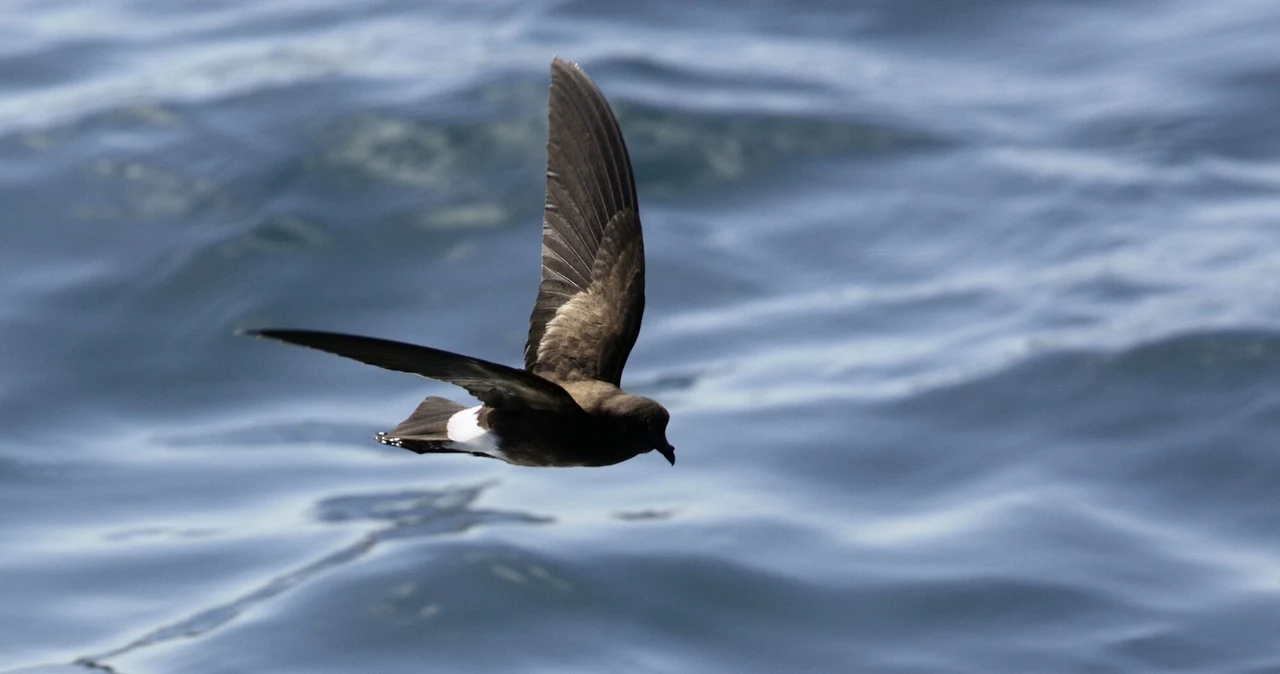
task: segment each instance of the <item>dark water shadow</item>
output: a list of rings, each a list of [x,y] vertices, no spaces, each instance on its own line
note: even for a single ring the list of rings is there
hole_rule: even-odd
[[[253,590],[225,603],[206,608],[170,624],[160,626],[125,644],[100,653],[81,657],[68,664],[45,665],[8,670],[2,674],[47,674],[90,671],[122,673],[108,664],[111,659],[173,640],[198,638],[230,623],[242,614],[332,570],[360,559],[382,543],[393,540],[458,534],[480,526],[499,524],[540,524],[552,522],[551,518],[527,513],[476,508],[475,504],[484,491],[494,486],[497,482],[486,482],[472,486],[330,497],[321,501],[315,506],[315,518],[324,524],[343,525],[354,522],[371,522],[383,526],[367,533],[351,543],[289,572],[266,581]]]

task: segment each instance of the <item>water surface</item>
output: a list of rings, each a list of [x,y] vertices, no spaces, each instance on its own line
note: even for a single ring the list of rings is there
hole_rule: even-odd
[[[1280,87],[1280,7],[1264,2],[823,3],[225,3],[204,9],[167,1],[107,0],[93,4],[17,2],[0,26],[0,545],[0,672],[688,672],[1280,671],[1280,498]],[[382,335],[517,364],[537,283],[548,62],[555,53],[581,62],[614,103],[635,164],[649,258],[647,319],[623,383],[671,408],[676,467],[651,454],[608,469],[528,470],[462,456],[421,457],[372,442],[426,395],[464,395],[456,388],[231,334],[241,326],[309,327]]]

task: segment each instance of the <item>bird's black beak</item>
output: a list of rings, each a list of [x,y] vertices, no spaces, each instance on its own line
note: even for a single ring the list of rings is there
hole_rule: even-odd
[[[666,446],[657,448],[660,453],[674,466],[675,462],[675,458],[674,447],[667,445]]]

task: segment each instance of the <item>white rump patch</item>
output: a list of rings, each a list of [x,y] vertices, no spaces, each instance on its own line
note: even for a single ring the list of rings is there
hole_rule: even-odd
[[[483,406],[477,406],[459,411],[450,417],[447,423],[447,436],[458,449],[470,452],[480,452],[501,459],[505,460],[505,456],[498,448],[498,438],[494,433],[481,427],[478,420],[478,415]]]

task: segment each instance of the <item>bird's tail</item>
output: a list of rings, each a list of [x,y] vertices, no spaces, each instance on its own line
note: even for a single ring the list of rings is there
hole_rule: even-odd
[[[450,418],[459,411],[465,409],[463,405],[441,397],[431,396],[422,401],[410,416],[390,431],[375,434],[375,439],[384,444],[404,448],[417,453],[451,453],[460,451],[453,448],[447,434],[447,425]]]

